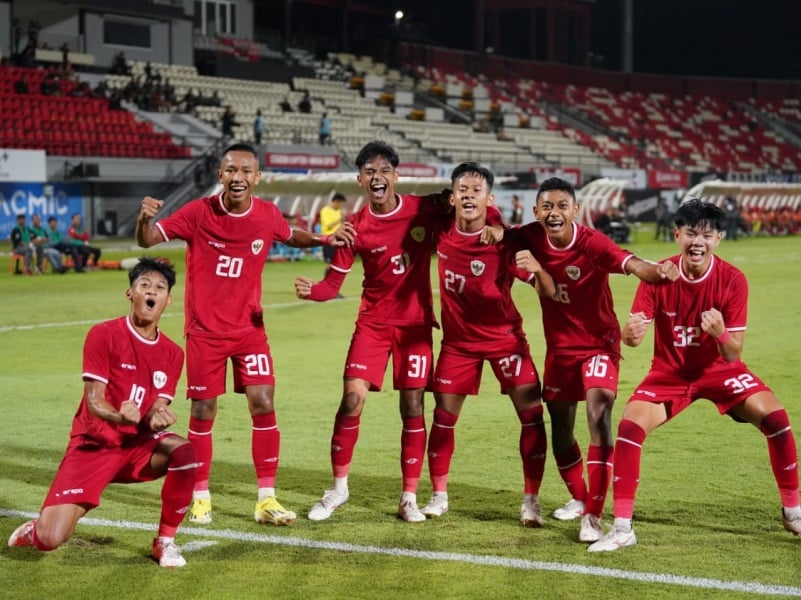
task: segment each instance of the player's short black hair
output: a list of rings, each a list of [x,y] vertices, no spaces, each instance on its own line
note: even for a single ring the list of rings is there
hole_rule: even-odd
[[[148,272],[157,272],[164,276],[167,281],[169,291],[176,284],[176,274],[173,265],[166,259],[142,256],[137,263],[129,272],[129,284],[132,286],[139,277]]]
[[[340,201],[344,202],[348,200],[347,199],[345,195],[339,192],[337,192],[332,196],[331,201]]]
[[[560,191],[569,194],[575,202],[576,200],[575,189],[569,182],[557,177],[551,177],[539,184],[536,201],[539,201],[540,196],[545,192],[550,191]]]
[[[389,144],[383,141],[376,140],[368,143],[362,148],[356,157],[355,164],[359,170],[370,160],[376,157],[381,156],[385,158],[389,161],[393,168],[397,168],[399,164],[400,160],[399,156],[395,149]]]
[[[712,229],[718,231],[725,231],[726,216],[724,211],[719,207],[713,203],[696,198],[686,198],[679,206],[674,215],[674,222],[677,227],[687,226],[692,228],[709,226]]]
[[[258,155],[254,147],[247,143],[241,142],[237,142],[230,145],[221,152],[220,157],[220,163],[225,155],[230,152],[247,152],[251,154],[258,160]]]
[[[492,189],[494,182],[494,176],[492,171],[476,162],[464,162],[456,166],[451,175],[451,182],[453,186],[460,177],[466,174],[476,175],[482,177],[486,182],[489,189]]]
[[[53,216],[50,216],[48,219],[48,223],[55,221],[57,222],[58,221],[57,217]]]

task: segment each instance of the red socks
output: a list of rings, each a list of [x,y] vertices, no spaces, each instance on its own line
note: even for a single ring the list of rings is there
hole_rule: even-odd
[[[565,452],[559,455],[555,455],[555,459],[560,475],[564,482],[572,498],[585,502],[587,495],[587,491],[583,476],[583,467],[581,449],[576,441],[572,447]]]
[[[784,408],[768,414],[762,421],[759,428],[766,437],[771,465],[778,487],[783,507],[794,507],[799,505],[799,493],[798,458],[796,444],[791,428],[788,416]]]
[[[259,488],[274,488],[279,461],[280,443],[280,432],[277,426],[275,412],[252,416],[252,439],[251,443],[252,457]]]
[[[521,429],[519,443],[519,450],[523,465],[524,481],[524,494],[538,494],[543,475],[547,451],[547,439],[543,418],[543,405],[538,405],[517,414],[521,424]]]
[[[208,491],[210,472],[213,450],[212,431],[214,420],[201,420],[190,416],[188,432],[187,437],[193,446],[198,464],[196,471],[196,482],[194,488],[197,491]]]
[[[337,414],[335,420],[333,434],[331,440],[331,460],[334,478],[347,477],[352,459],[355,446],[359,436],[360,416],[345,416]]]
[[[401,437],[401,467],[404,492],[416,493],[422,469],[426,448],[426,433],[424,415],[415,417],[403,418],[403,425]]]
[[[586,462],[587,466],[588,493],[585,505],[585,512],[599,517],[602,515],[612,474],[614,450],[613,446],[601,446],[589,445]]]
[[[162,503],[161,517],[159,524],[158,536],[174,538],[177,530],[184,518],[192,498],[193,485],[195,481],[197,464],[196,457],[192,444],[183,444],[174,450],[169,458],[169,462],[161,493]]]
[[[434,409],[434,422],[432,426],[428,443],[428,463],[433,492],[446,492],[450,465],[455,448],[455,435],[454,430],[459,417],[439,408]]]
[[[619,423],[617,439],[614,451],[615,461],[614,468],[613,491],[614,517],[619,518],[632,519],[635,497],[639,480],[642,446],[647,434],[641,427],[629,420],[623,420]]]

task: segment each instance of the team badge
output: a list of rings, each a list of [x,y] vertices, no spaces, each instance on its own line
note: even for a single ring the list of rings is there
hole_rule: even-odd
[[[155,371],[153,374],[153,384],[156,389],[160,389],[163,388],[167,381],[167,375],[162,371]]]
[[[478,276],[482,275],[485,269],[485,264],[481,261],[477,260],[473,260],[470,265],[471,271],[474,276]]]
[[[581,277],[581,273],[579,268],[575,266],[569,266],[564,270],[570,279],[576,281]]]
[[[251,247],[252,252],[254,255],[258,255],[260,253],[264,246],[264,241],[261,239],[257,239],[252,242]]]
[[[412,238],[417,242],[421,242],[425,239],[426,233],[426,229],[422,226],[418,226],[411,229],[410,233]]]

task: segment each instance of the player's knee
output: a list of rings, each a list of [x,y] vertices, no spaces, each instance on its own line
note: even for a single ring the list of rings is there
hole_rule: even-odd
[[[33,534],[33,544],[38,550],[47,552],[57,548],[68,540],[72,531],[72,527],[59,522],[51,522],[46,519],[43,523],[41,518],[37,522]]]
[[[194,448],[191,443],[187,442],[180,445],[172,451],[169,458],[170,468],[177,468],[182,467],[185,468],[195,468],[196,464],[196,456]]]

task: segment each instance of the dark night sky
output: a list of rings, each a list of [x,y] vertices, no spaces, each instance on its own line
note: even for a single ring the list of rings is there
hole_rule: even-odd
[[[801,79],[801,0],[634,0],[634,70],[639,72],[730,77]],[[414,20],[427,22],[430,30],[447,45],[464,47],[472,41],[472,0],[396,0],[394,5],[405,10]],[[603,68],[619,70],[621,65],[622,0],[596,0],[592,6],[592,52],[604,56]]]

